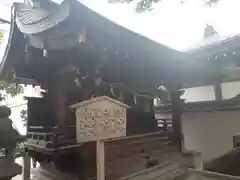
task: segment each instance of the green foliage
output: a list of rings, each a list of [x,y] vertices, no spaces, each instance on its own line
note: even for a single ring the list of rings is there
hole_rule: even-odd
[[[19,153],[23,153],[24,151],[24,143],[22,142],[18,142],[16,145],[16,147],[14,151],[17,156]]]
[[[137,1],[136,10],[136,11],[140,13],[142,12],[149,11],[153,9],[153,6],[154,4],[164,0],[109,0],[109,3],[128,3],[135,2]],[[215,4],[219,2],[221,0],[203,0],[201,1],[205,1],[206,5],[208,5],[210,7]],[[179,3],[183,4],[189,1],[192,1],[190,0],[179,0]]]
[[[152,6],[153,4],[158,2],[163,0],[110,0],[107,2],[112,3],[129,3],[133,2],[138,1],[137,3],[136,10],[138,12],[143,12],[148,10],[148,11],[152,10]]]
[[[5,100],[6,100],[6,98],[10,95],[12,97],[13,97],[23,92],[23,90],[22,86],[18,85],[17,84],[3,81],[0,81],[0,101]]]
[[[221,0],[207,0],[206,4],[210,7],[215,4],[219,2]]]
[[[0,81],[0,101],[2,106],[7,99],[8,96],[13,97],[17,95],[22,93],[23,91],[23,87],[14,83],[2,81]],[[18,145],[17,146],[15,150],[15,154],[18,154],[24,151],[24,147],[23,149],[24,144],[21,142],[20,142],[16,144]],[[16,129],[15,131],[18,136],[19,134]],[[3,152],[2,153],[0,149],[0,157]],[[26,119],[22,120],[25,121],[26,121]],[[22,119],[22,116],[21,117]]]
[[[27,110],[23,109],[22,111],[21,109],[20,116],[23,122],[24,127],[28,126],[27,125],[27,118],[28,118],[27,114]]]
[[[24,144],[21,140],[21,142],[17,142],[15,150],[14,149],[15,154],[23,153],[24,151]],[[18,131],[16,129],[15,131],[17,136],[19,136],[20,135]]]

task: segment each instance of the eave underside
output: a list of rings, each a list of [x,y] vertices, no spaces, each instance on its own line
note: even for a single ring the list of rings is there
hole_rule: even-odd
[[[132,84],[140,89],[144,86],[154,90],[162,84],[167,85],[177,84],[180,87],[191,87],[199,85],[211,84],[218,80],[223,78],[223,68],[221,63],[216,66],[216,62],[210,61],[198,61],[188,54],[175,51],[128,30],[110,21],[76,1],[70,1],[72,2],[69,14],[66,19],[62,18],[58,24],[51,28],[38,33],[28,34],[29,39],[32,37],[38,37],[39,42],[46,40],[53,43],[55,48],[51,50],[51,46],[49,44],[48,57],[42,57],[42,49],[36,50],[38,55],[32,53],[24,55],[24,48],[17,49],[13,47],[19,47],[19,43],[26,43],[24,39],[24,33],[21,34],[17,28],[13,31],[18,32],[18,37],[12,36],[9,40],[11,47],[5,57],[5,61],[14,62],[12,65],[15,69],[19,68],[24,72],[26,77],[34,78],[37,69],[39,71],[42,69],[35,66],[45,65],[53,67],[59,71],[66,71],[65,67],[73,65],[79,68],[91,69],[100,68],[105,80],[111,82],[116,82]],[[71,48],[59,49],[57,45],[66,43],[66,38],[70,39],[75,36],[79,36],[79,32],[86,32],[84,42]],[[65,23],[73,25],[70,30]],[[62,40],[61,32],[64,37]],[[71,36],[67,36],[70,32]],[[21,41],[17,41],[20,37]],[[16,58],[21,56],[21,59]]]

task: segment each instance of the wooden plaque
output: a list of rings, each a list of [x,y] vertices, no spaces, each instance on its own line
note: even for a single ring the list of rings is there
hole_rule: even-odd
[[[76,124],[77,142],[83,142],[94,141],[119,137],[126,136],[126,110],[129,106],[113,99],[106,96],[102,96],[70,106],[75,109],[76,117]]]

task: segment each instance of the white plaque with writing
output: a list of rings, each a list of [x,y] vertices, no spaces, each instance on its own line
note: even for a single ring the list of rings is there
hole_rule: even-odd
[[[107,139],[119,137],[126,136],[126,110],[129,106],[106,96],[102,96],[70,106],[75,109],[76,117],[76,125],[77,141],[80,142],[94,141],[102,139]]]

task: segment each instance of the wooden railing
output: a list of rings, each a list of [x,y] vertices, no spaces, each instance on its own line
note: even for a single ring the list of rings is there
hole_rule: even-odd
[[[76,141],[76,127],[74,126],[69,126],[65,127],[59,126],[31,126],[28,128],[26,146],[31,149],[35,148],[48,150],[49,151],[53,151],[65,148],[69,148],[73,146],[77,146],[78,145]]]
[[[187,168],[183,166],[182,165],[180,162],[170,161],[168,161],[152,168],[146,169],[141,171],[119,179],[122,180],[137,180],[142,179],[146,180],[150,179],[157,180],[172,180],[180,176],[185,174],[187,170]]]
[[[28,128],[26,146],[31,149],[36,149],[41,150],[52,151],[59,150],[65,148],[70,148],[74,146],[79,146],[76,139],[76,127],[77,126],[74,125],[70,126],[29,126]],[[163,132],[163,131],[167,131],[171,129],[171,121],[165,121],[162,123],[164,128],[156,128],[156,131]],[[133,136],[126,136],[129,137],[139,137],[135,135]],[[157,119],[156,121],[156,126],[157,124]]]
[[[183,157],[180,151],[180,148],[174,145],[169,137],[171,137],[171,132],[166,132],[162,131],[162,132],[153,133],[129,136],[118,138],[104,140],[105,146],[105,175],[107,180],[115,180],[140,171],[158,166],[172,160],[182,161]],[[36,147],[42,154],[46,149],[48,152],[54,152],[73,147],[78,147],[77,151],[81,154],[82,162],[81,171],[84,179],[94,179],[96,175],[96,142],[90,142],[79,144],[76,142],[75,131],[76,133],[75,126],[65,127],[58,127],[60,126],[51,127],[33,126],[29,128],[26,145],[31,150],[36,151]]]
[[[158,128],[162,130],[163,131],[170,132],[168,131],[173,131],[172,120],[173,119],[161,119],[157,120],[157,122]]]
[[[185,159],[182,155],[179,148],[174,145],[169,138],[170,133],[163,132],[159,133],[154,133],[141,135],[137,135],[106,140],[105,141],[105,172],[106,180],[114,180],[151,168],[156,167],[167,162],[171,161],[175,161],[178,163],[182,163]],[[90,158],[87,164],[89,167],[84,167],[87,169],[93,168],[96,162],[90,162]],[[89,175],[87,179],[94,179],[94,177]],[[91,158],[92,161],[96,159]],[[93,169],[94,172],[97,169]],[[91,152],[95,153],[94,151]]]

